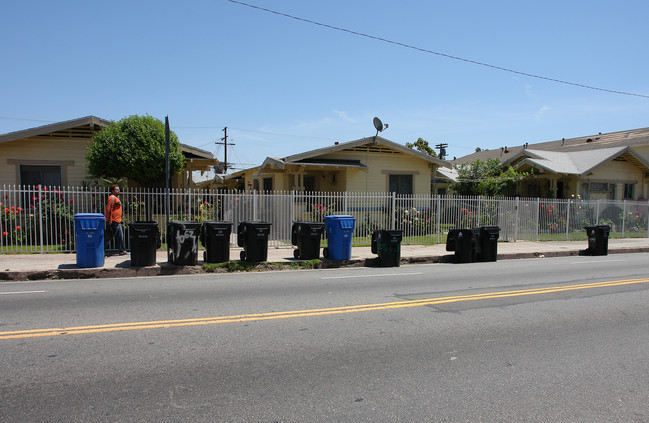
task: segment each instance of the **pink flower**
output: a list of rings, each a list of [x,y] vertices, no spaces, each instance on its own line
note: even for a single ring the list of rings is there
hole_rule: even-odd
[[[206,201],[204,201],[204,205],[207,205],[210,204]]]

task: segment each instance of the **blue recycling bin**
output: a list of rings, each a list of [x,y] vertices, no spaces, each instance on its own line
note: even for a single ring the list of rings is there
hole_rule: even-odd
[[[349,215],[330,215],[324,217],[325,230],[327,234],[328,246],[323,249],[323,257],[333,260],[347,260],[351,259],[352,236],[355,226],[356,217]]]
[[[103,214],[99,213],[78,213],[74,215],[75,229],[75,239],[77,262],[77,267],[84,268],[103,267],[104,263],[104,234],[105,218]]]

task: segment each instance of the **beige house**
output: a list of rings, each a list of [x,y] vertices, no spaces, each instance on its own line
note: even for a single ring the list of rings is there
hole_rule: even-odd
[[[343,143],[282,158],[268,157],[260,166],[242,171],[226,176],[223,185],[244,190],[273,191],[361,192],[394,192],[400,194],[431,194],[431,181],[437,168],[442,167],[451,168],[450,163],[417,151],[378,136]]]
[[[577,198],[585,199],[640,200],[649,198],[649,128],[640,129],[532,144],[481,151],[452,161],[453,165],[457,166],[479,160],[499,159],[504,166],[510,165],[531,173],[532,177],[526,179],[518,184],[517,194],[524,197]]]
[[[111,122],[94,116],[81,118],[0,135],[0,185],[34,185],[57,186],[80,186],[88,182],[89,176],[86,169],[86,147],[91,141],[94,134],[106,127]],[[172,186],[179,188],[192,187],[191,171],[207,171],[218,162],[210,152],[180,144],[186,160],[186,167],[184,172],[172,178]]]

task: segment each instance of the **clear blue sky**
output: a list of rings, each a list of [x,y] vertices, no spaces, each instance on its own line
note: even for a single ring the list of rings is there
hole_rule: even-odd
[[[507,72],[429,53],[434,52],[553,79],[649,96],[649,57],[647,53],[649,4],[646,0],[618,1],[516,1],[330,0],[246,0],[252,5],[427,50],[421,51],[277,15],[222,0],[172,2],[166,1],[24,1],[3,1],[0,50],[0,134],[90,115],[115,121],[132,114],[149,114],[163,120],[166,115],[183,143],[211,151],[223,160],[223,148],[215,145],[226,125],[232,146],[227,157],[237,168],[257,166],[268,156],[284,156],[376,134],[371,119],[378,115],[390,127],[381,135],[402,145],[422,137],[431,144],[447,143],[450,157],[470,154],[477,148],[497,148],[649,126],[649,98],[602,92]]]

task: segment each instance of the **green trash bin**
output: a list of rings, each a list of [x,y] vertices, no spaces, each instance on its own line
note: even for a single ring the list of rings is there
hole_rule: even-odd
[[[254,262],[254,263],[267,261],[268,239],[272,223],[268,222],[254,221],[243,221],[239,223],[237,230],[237,243],[239,247],[243,247],[244,250],[240,252],[240,259],[243,261]]]
[[[586,251],[586,255],[608,255],[608,240],[611,228],[609,225],[597,225],[593,226],[589,226],[584,228],[586,231],[588,239],[588,247]]]
[[[201,232],[201,242],[205,248],[204,257],[204,261],[208,263],[222,263],[230,261],[230,237],[233,224],[230,222],[222,221],[209,221],[203,222],[203,226]]]
[[[199,237],[202,223],[192,222],[170,221],[167,232],[167,242],[169,250],[168,262],[178,265],[197,265],[198,259],[198,253]]]
[[[152,266],[156,264],[156,251],[161,245],[160,233],[158,223],[154,221],[141,221],[139,222],[132,222],[128,224],[129,232],[129,246],[131,253],[131,266],[136,267]]]
[[[403,236],[403,231],[399,230],[377,230],[372,233],[371,248],[372,254],[378,254],[378,262],[381,267],[400,267],[400,247]]]

